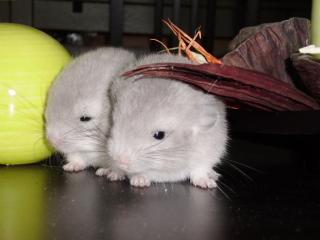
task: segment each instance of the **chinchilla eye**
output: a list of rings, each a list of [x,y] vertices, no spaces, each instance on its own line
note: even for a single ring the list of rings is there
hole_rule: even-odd
[[[158,140],[162,140],[165,136],[165,132],[163,131],[158,131],[154,133],[153,137]]]
[[[85,122],[87,122],[91,120],[92,118],[88,116],[84,116],[86,115],[80,117],[80,121]]]

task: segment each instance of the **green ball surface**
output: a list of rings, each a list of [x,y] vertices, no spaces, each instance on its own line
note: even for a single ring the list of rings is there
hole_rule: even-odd
[[[43,117],[47,92],[54,78],[69,61],[71,57],[61,44],[48,35],[36,29],[24,25],[9,23],[0,23],[0,164],[23,164],[36,162],[44,159],[48,157],[52,154],[52,150],[46,141],[45,134],[44,118]]]

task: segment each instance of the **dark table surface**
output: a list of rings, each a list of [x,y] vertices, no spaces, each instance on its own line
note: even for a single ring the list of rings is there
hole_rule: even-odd
[[[223,176],[219,182],[219,189],[211,190],[202,190],[194,187],[187,183],[163,184],[155,184],[148,188],[141,189],[132,187],[126,182],[110,183],[105,178],[95,176],[93,169],[74,174],[63,172],[59,164],[47,161],[35,165],[8,167],[0,167],[0,240],[77,239],[86,239],[94,240],[105,239],[218,239],[291,239],[320,239],[320,175],[318,170],[308,168],[304,162],[297,159],[295,149],[242,140],[235,143],[233,142],[229,155],[223,164],[217,169]]]

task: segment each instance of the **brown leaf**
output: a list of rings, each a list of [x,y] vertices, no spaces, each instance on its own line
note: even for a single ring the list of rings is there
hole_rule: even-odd
[[[225,65],[234,66],[264,73],[271,76],[276,79],[286,82],[293,86],[291,78],[287,70],[287,61],[292,53],[296,52],[300,48],[308,45],[309,39],[310,20],[302,18],[291,18],[291,19],[276,23],[266,24],[260,26],[248,28],[241,31],[239,35],[234,39],[233,45],[237,47],[229,53],[224,56],[222,60]],[[245,37],[249,37],[248,38],[244,40]]]
[[[240,103],[265,110],[290,111],[298,111],[305,110],[320,109],[319,104],[313,99],[302,92],[292,87],[286,83],[278,81],[267,75],[249,70],[236,67],[214,64],[205,64],[199,65],[171,63],[160,63],[141,66],[136,69],[123,74],[128,77],[138,75],[145,77],[158,77],[174,79],[190,83],[201,88],[206,91],[226,98],[235,102]]]

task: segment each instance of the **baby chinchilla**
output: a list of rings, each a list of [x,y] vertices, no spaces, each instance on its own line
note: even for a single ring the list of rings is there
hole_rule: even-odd
[[[119,76],[129,65],[135,61],[135,56],[132,52],[119,48],[106,47],[97,49],[86,53],[75,58],[58,76],[53,83],[49,91],[45,113],[46,125],[46,134],[47,138],[54,148],[64,155],[67,163],[62,168],[67,171],[79,171],[84,169],[89,166],[94,166],[96,167],[105,166],[107,155],[104,147],[109,129],[110,102],[107,95],[111,82]]]
[[[113,100],[112,109],[112,125],[106,149],[111,157],[110,167],[104,172],[110,180],[122,180],[127,176],[130,180],[131,185],[140,187],[149,186],[151,182],[171,182],[189,179],[193,185],[203,188],[215,188],[218,175],[213,169],[214,165],[220,162],[226,151],[227,139],[227,128],[225,104],[216,97],[181,82],[169,79],[138,77],[117,80],[111,86]],[[147,64],[164,62],[191,63],[185,58],[177,55],[159,54],[152,54],[137,61],[136,66]]]

